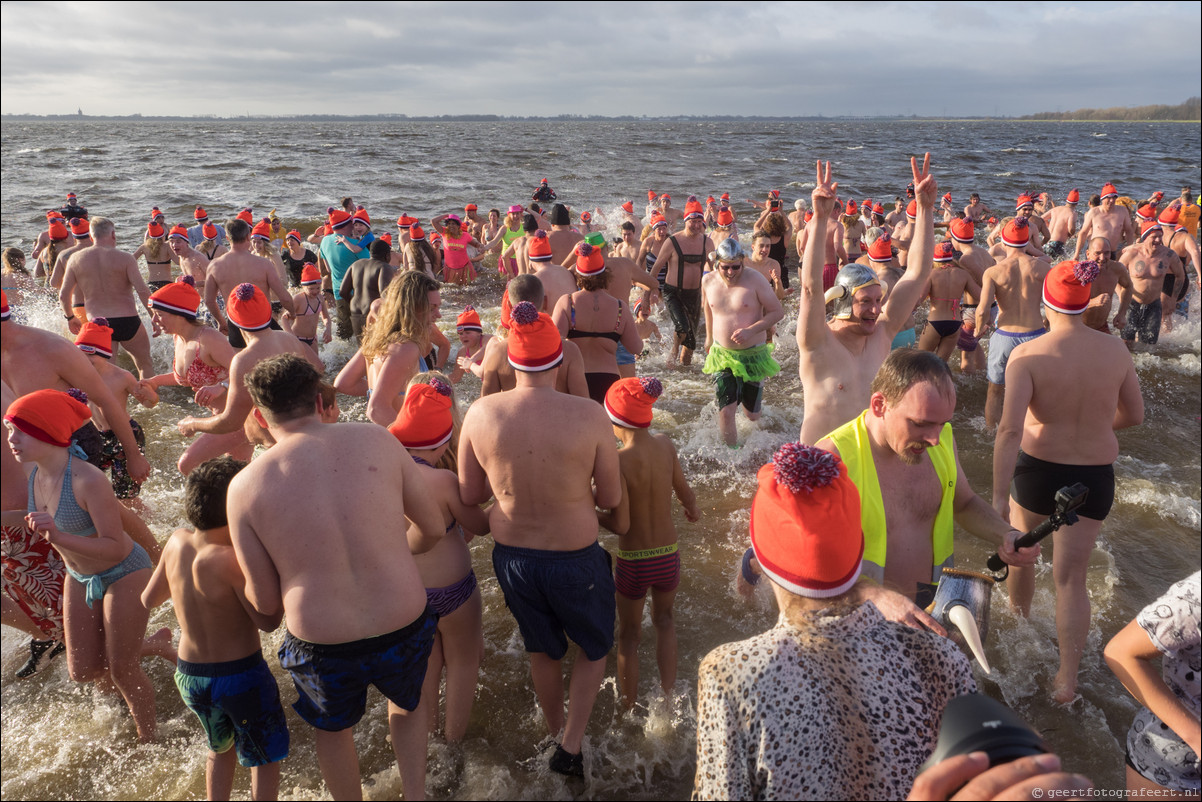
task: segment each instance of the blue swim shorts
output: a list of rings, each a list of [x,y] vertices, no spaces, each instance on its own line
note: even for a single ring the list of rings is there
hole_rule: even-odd
[[[636,356],[630,353],[621,342],[617,343],[616,358],[618,366],[635,364],[636,360]]]
[[[289,735],[276,681],[261,653],[257,651],[245,658],[221,663],[192,663],[178,659],[175,682],[184,704],[197,715],[208,738],[209,750],[222,754],[234,746],[240,764],[245,767],[261,766],[284,759],[289,753]]]
[[[1022,332],[1012,332],[1000,329],[995,330],[990,338],[987,359],[987,379],[991,384],[1005,385],[1005,371],[1011,351],[1019,345],[1034,339],[1046,333],[1046,328]]]
[[[299,697],[292,707],[310,726],[327,731],[339,731],[355,726],[365,711],[368,685],[373,685],[388,699],[407,711],[414,711],[420,702],[421,691],[438,619],[426,608],[420,617],[405,627],[388,634],[353,642],[336,644],[316,644],[299,639],[288,632],[279,651],[280,664],[291,674]]]
[[[496,543],[492,555],[494,568],[507,605],[517,621],[527,652],[543,653],[555,660],[563,659],[567,649],[567,637],[575,642],[590,660],[604,659],[613,646],[616,609],[615,591],[610,554],[596,543],[582,549],[570,551],[537,550],[511,547]]]

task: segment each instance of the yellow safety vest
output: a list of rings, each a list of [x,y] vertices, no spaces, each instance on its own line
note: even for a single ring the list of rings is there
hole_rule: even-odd
[[[862,574],[879,582],[883,581],[887,549],[887,527],[882,495],[865,424],[866,412],[826,436],[833,442],[848,470],[849,477],[859,490],[861,498],[861,523],[865,541]],[[939,584],[944,567],[953,567],[953,531],[954,499],[957,477],[954,436],[949,422],[942,430],[939,445],[927,450],[942,488],[941,503],[932,527],[932,584]]]

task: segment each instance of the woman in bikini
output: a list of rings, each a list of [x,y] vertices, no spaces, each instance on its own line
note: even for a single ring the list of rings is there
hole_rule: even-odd
[[[161,224],[155,221],[148,223],[145,241],[134,251],[133,258],[146,257],[148,286],[153,290],[161,289],[172,281],[172,263],[178,263],[178,258],[166,242],[166,232]]]
[[[580,288],[577,292],[562,296],[557,303],[552,318],[563,336],[574,341],[582,352],[590,397],[602,405],[609,386],[620,378],[616,354],[619,341],[632,354],[641,353],[642,345],[635,323],[624,302],[606,292],[610,274],[606,271],[604,252],[582,241],[575,249],[577,259],[573,268]]]
[[[146,386],[156,390],[161,387],[177,385],[192,388],[196,404],[218,413],[224,409],[228,389],[229,369],[235,352],[228,340],[215,329],[202,324],[198,318],[200,299],[191,276],[185,276],[152,294],[150,300],[152,320],[166,333],[173,337],[175,348],[171,372],[145,379]],[[186,474],[203,461],[226,454],[248,462],[253,453],[253,448],[241,431],[222,435],[200,434],[187,449],[178,462],[180,470]]]
[[[341,371],[334,383],[339,393],[368,397],[367,418],[383,426],[392,424],[402,403],[407,382],[416,374],[428,370],[427,357],[431,351],[431,329],[440,316],[441,301],[438,283],[422,272],[406,271],[392,280],[382,297],[379,312],[366,327],[361,347]]]
[[[414,556],[426,590],[429,608],[438,615],[438,625],[423,686],[423,697],[431,701],[429,709],[431,733],[438,727],[438,694],[442,671],[446,668],[445,714],[444,736],[449,743],[461,740],[466,733],[475,694],[483,648],[482,625],[482,602],[467,543],[476,535],[489,533],[488,515],[478,507],[463,505],[459,493],[456,458],[461,417],[450,385],[440,373],[422,373],[412,378],[400,413],[390,429],[422,469],[428,490],[442,511],[445,536],[432,550]]]
[[[926,326],[923,330],[918,343],[918,349],[935,352],[941,359],[948,360],[956,346],[962,324],[961,305],[965,292],[978,296],[981,291],[980,286],[970,273],[955,263],[956,253],[949,241],[943,241],[936,246],[934,254],[934,269],[931,274],[928,286],[930,305]]]
[[[82,391],[40,390],[17,399],[4,416],[8,439],[13,455],[27,472],[28,513],[4,512],[5,526],[23,522],[31,530],[41,535],[60,555],[71,578],[64,587],[64,623],[69,672],[73,681],[84,682],[110,677],[126,701],[135,723],[140,741],[151,741],[155,734],[155,688],[140,666],[148,612],[139,599],[153,568],[149,555],[123,531],[120,505],[105,474],[87,462],[70,440],[72,432],[92,417]]]
[[[454,214],[435,217],[431,222],[443,239],[444,282],[465,285],[474,280],[476,273],[468,248],[483,249],[481,243],[464,230],[460,218]]]

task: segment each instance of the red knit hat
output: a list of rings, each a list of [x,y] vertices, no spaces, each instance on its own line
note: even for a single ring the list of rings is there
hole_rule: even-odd
[[[418,224],[414,223],[409,228],[409,236],[411,241],[420,241],[425,240],[426,236],[424,231]]]
[[[878,202],[873,204],[871,210],[873,215],[878,215],[883,217],[885,214],[884,205]]]
[[[302,270],[300,283],[302,287],[321,283],[322,278],[318,269],[313,263],[304,263]]]
[[[7,299],[7,293],[0,289],[0,321],[7,321],[10,317],[11,311]]]
[[[63,220],[63,216],[61,212],[53,209],[46,212],[46,217],[48,221],[55,219]]]
[[[106,358],[111,358],[113,354],[112,347],[112,341],[113,329],[109,327],[107,319],[101,317],[86,322],[82,325],[80,333],[75,340],[75,344],[85,353],[99,355]]]
[[[917,206],[916,201],[912,200],[909,203],[906,209],[906,216],[911,220],[915,220],[916,216]]]
[[[50,389],[40,390],[20,397],[10,405],[4,418],[25,434],[38,440],[62,448],[70,447],[71,435],[93,416],[87,404],[87,396],[83,391],[73,388],[67,392]]]
[[[376,238],[387,243],[391,249],[393,245],[393,238],[390,232],[382,235]]]
[[[591,222],[592,218],[591,212],[586,211],[580,212],[580,220],[585,223]]]
[[[650,218],[650,226],[653,228],[661,226],[667,226],[668,224],[666,219],[660,212],[653,212]]]
[[[481,320],[473,305],[467,305],[464,310],[457,318],[456,327],[457,331],[470,331],[483,332]]]
[[[194,213],[194,219],[199,222],[209,219],[206,211],[203,207],[197,206]]]
[[[734,224],[734,214],[728,209],[722,209],[718,212],[717,219],[717,226],[725,228]]]
[[[246,222],[249,225],[254,226],[253,213],[252,209],[248,208],[244,208],[236,214],[236,219]]]
[[[465,205],[465,212],[478,211],[478,205],[473,203],[469,203]]]
[[[857,212],[859,207],[854,199],[850,199],[847,203],[845,209],[845,215],[855,215]]]
[[[353,221],[361,223],[366,225],[369,230],[371,226],[370,218],[366,210],[362,207],[359,207],[353,216]]]
[[[219,231],[212,223],[205,223],[202,228],[202,235],[205,240],[216,240],[219,236]]]
[[[954,201],[951,193],[947,192],[942,196],[942,200],[950,204]]]
[[[954,262],[955,258],[955,252],[951,242],[946,240],[936,244],[934,251],[933,262]]]
[[[1162,227],[1156,220],[1148,220],[1141,223],[1139,241],[1142,242],[1153,233],[1158,232],[1164,232]]]
[[[671,195],[667,193],[664,193],[660,195],[660,199],[663,200],[671,200]]]
[[[258,239],[270,242],[272,230],[270,222],[266,218],[261,220],[258,224],[254,225],[250,236],[254,239]]]
[[[1117,188],[1111,183],[1106,183],[1102,189],[1100,196],[1103,199],[1120,197]]]
[[[750,529],[752,546],[761,567],[771,580],[787,591],[809,598],[830,598],[843,594],[854,585],[860,574],[864,549],[859,492],[848,476],[846,466],[833,453],[798,443],[788,443],[775,453],[772,463],[762,466],[757,475],[758,489],[752,504]]]
[[[528,243],[527,252],[529,260],[533,262],[543,262],[552,260],[552,249],[546,232],[541,229],[539,229],[528,236]]]
[[[652,190],[648,190],[647,194],[648,202],[655,201],[657,197],[657,193]]]
[[[161,219],[165,219],[164,213],[156,206],[152,208],[151,216],[150,214],[151,219],[156,221]]]
[[[621,379],[610,386],[605,396],[604,403],[605,410],[614,424],[626,428],[649,428],[652,418],[652,406],[664,391],[661,382],[655,377],[630,377]]]
[[[1032,199],[1029,195],[1023,194],[1016,199],[1016,211],[1026,207],[1033,207],[1034,204]]]
[[[51,220],[48,227],[48,235],[52,241],[61,241],[67,239],[70,233],[60,218]]]
[[[73,235],[76,239],[85,239],[90,237],[90,225],[88,219],[72,218],[70,222],[70,228]]]
[[[1080,189],[1074,188],[1068,194],[1066,198],[1066,203],[1071,204],[1078,204],[1080,195],[1079,190]]]
[[[502,291],[500,323],[501,327],[507,330],[511,328],[511,323],[512,305],[510,300],[508,291]]]
[[[620,205],[625,212],[629,213],[633,213],[633,202],[629,200]]]
[[[402,406],[389,430],[406,449],[423,450],[433,450],[448,442],[453,434],[453,421],[451,387],[440,379],[434,378],[428,383],[418,383],[408,388]]]
[[[201,298],[195,287],[195,279],[189,275],[184,275],[152,293],[150,297],[150,304],[151,308],[192,318],[197,318]]]
[[[343,209],[331,209],[328,213],[328,220],[327,224],[333,229],[339,228],[348,225],[352,222],[352,216]]]
[[[706,200],[706,205],[708,206],[712,205],[716,205],[717,202],[713,195],[709,195]]]
[[[147,227],[147,238],[159,239],[164,237],[164,229],[162,225],[152,220]]]
[[[873,202],[871,198],[865,198],[861,203],[861,208],[871,211],[873,207]]]
[[[691,196],[687,202],[686,200],[684,218],[685,220],[704,217],[704,210],[702,204],[694,197]]]
[[[953,239],[962,243],[973,243],[975,239],[975,226],[973,220],[966,218],[952,220],[949,225],[949,231]]]
[[[408,228],[419,223],[418,219],[407,215],[401,215],[397,221],[397,226],[400,228]]]
[[[813,214],[812,210],[807,210],[804,215],[803,219],[805,223],[809,223],[813,218]]]
[[[1180,207],[1168,206],[1159,214],[1158,221],[1163,225],[1169,225],[1174,226],[1179,222],[1180,216]]]
[[[581,242],[575,249],[577,257],[575,264],[575,271],[579,276],[586,277],[600,275],[606,268],[604,254],[601,249],[593,246],[586,242]]]
[[[242,283],[235,288],[227,302],[228,318],[243,331],[255,331],[266,329],[271,323],[271,304],[262,290],[252,283]]]
[[[887,263],[892,261],[893,255],[891,242],[891,238],[887,233],[882,235],[871,244],[868,248],[868,252],[870,261],[880,263]]]
[[[186,228],[181,225],[174,225],[169,232],[169,239],[174,238],[182,239],[188,242],[188,233]]]
[[[1023,248],[1030,242],[1029,222],[1024,218],[1015,218],[1005,225],[1001,237],[1004,244],[1010,247],[1019,248]]]
[[[532,303],[524,301],[514,306],[511,313],[510,334],[508,346],[508,361],[514,369],[525,372],[539,372],[548,370],[559,365],[563,357],[562,340],[558,329],[547,314],[538,312]]]
[[[286,235],[285,240],[293,239],[299,242],[303,242],[303,238],[299,231],[295,230],[290,230]]]
[[[1154,203],[1146,203],[1139,206],[1136,211],[1136,217],[1141,221],[1153,221],[1157,219],[1157,209]]]
[[[1059,312],[1072,315],[1081,314],[1089,304],[1091,295],[1090,285],[1101,271],[1098,263],[1091,261],[1063,261],[1052,268],[1045,277],[1043,288],[1043,301],[1045,306]]]

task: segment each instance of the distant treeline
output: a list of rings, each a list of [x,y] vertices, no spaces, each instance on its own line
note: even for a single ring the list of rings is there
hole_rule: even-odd
[[[1084,109],[1068,112],[1047,112],[1021,117],[1027,120],[1071,120],[1094,121],[1121,120],[1190,121],[1202,120],[1202,97],[1193,97],[1178,105],[1153,105],[1134,107],[1115,107],[1103,109]]]

